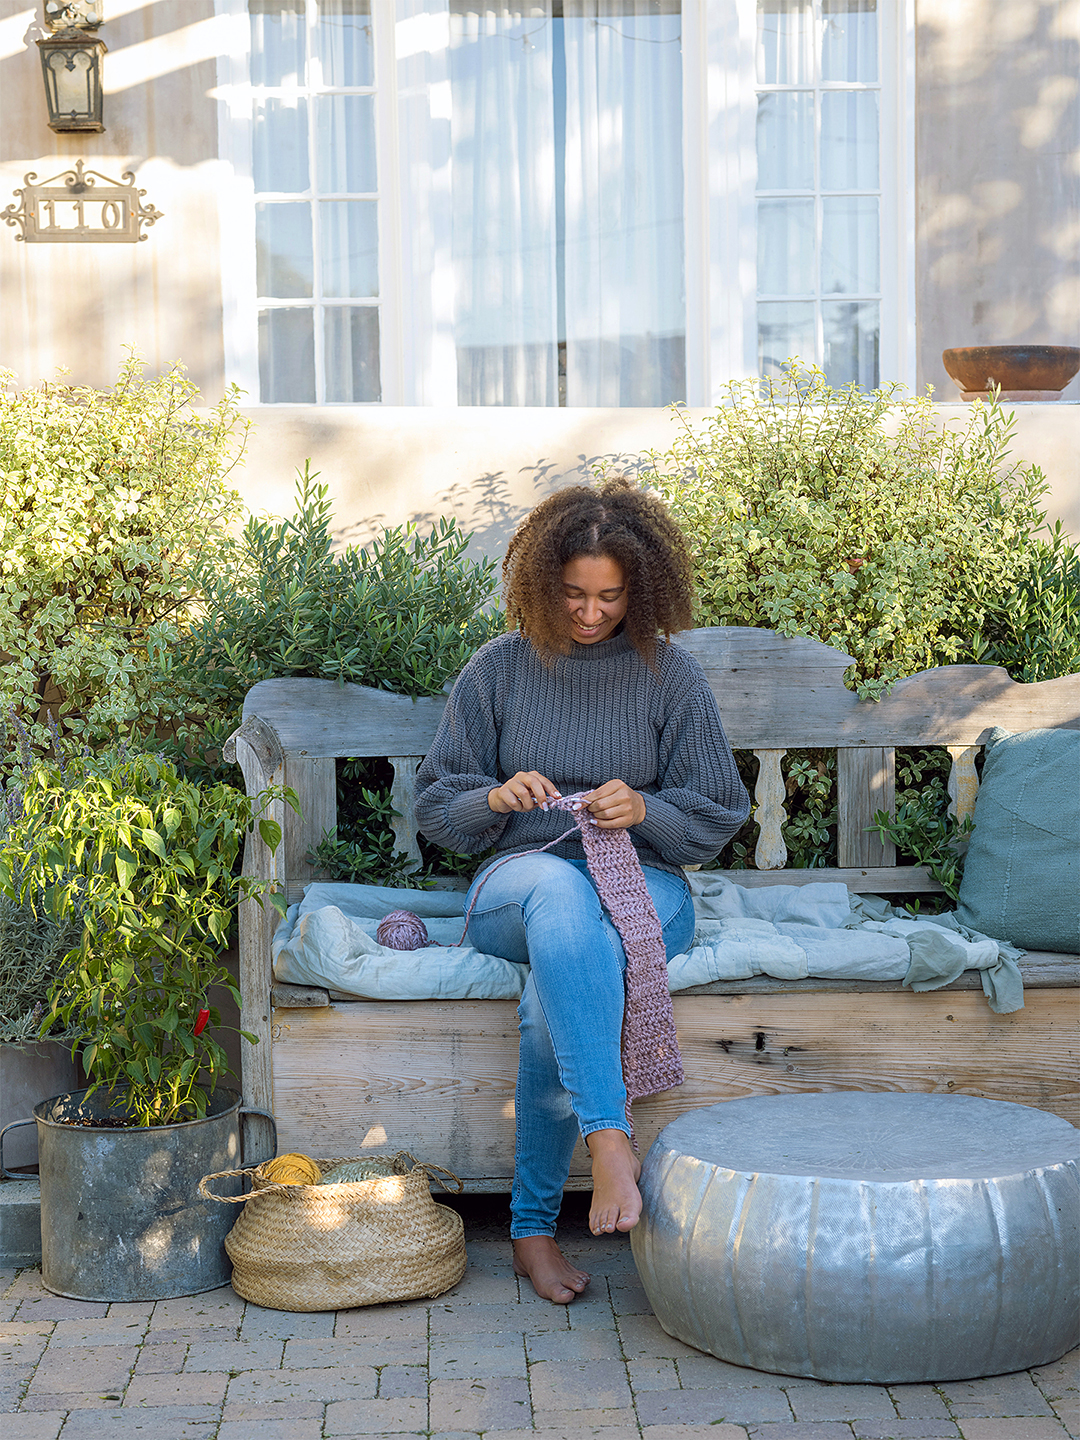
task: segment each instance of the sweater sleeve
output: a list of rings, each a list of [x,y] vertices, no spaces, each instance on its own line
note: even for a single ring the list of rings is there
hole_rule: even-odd
[[[744,823],[750,811],[750,800],[741,781],[713,693],[699,666],[688,656],[687,683],[680,688],[664,721],[659,740],[657,790],[645,792],[646,817],[633,831],[668,862],[676,865],[701,864],[713,859]]]
[[[498,777],[498,737],[491,686],[476,658],[464,668],[453,688],[433,743],[417,772],[416,820],[422,833],[433,842],[461,854],[481,853],[497,842],[510,817],[492,812],[486,799],[490,790],[501,783]]]

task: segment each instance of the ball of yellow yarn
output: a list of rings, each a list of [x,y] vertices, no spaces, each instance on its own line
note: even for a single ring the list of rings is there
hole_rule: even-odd
[[[308,1184],[315,1185],[320,1182],[321,1172],[315,1161],[301,1153],[291,1152],[276,1158],[265,1165],[262,1172],[265,1179],[279,1184],[294,1185]]]

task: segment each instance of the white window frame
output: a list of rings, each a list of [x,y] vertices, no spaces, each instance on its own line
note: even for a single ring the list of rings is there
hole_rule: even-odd
[[[756,0],[683,0],[683,125],[687,402],[692,408],[720,404],[728,381],[757,374],[756,279]],[[915,0],[879,0],[883,21],[881,41],[881,381],[915,386],[915,189],[914,178],[915,54]],[[260,405],[259,382],[255,256],[255,196],[252,172],[252,88],[249,81],[250,37],[246,0],[215,0],[226,41],[218,61],[219,199],[225,374]],[[456,378],[436,374],[446,344],[427,347],[431,374],[415,374],[417,337],[409,333],[403,234],[404,199],[400,182],[395,36],[401,8],[395,0],[371,0],[374,31],[376,160],[378,166],[381,401],[360,405],[456,404]],[[341,408],[335,403],[302,408]]]
[[[255,252],[255,193],[252,162],[252,117],[255,89],[250,82],[250,28],[246,0],[217,0],[218,13],[227,19],[228,48],[218,58],[218,108],[219,162],[225,172],[218,187],[226,381],[235,381],[257,404],[277,408],[296,404],[308,408],[366,408],[404,403],[401,315],[400,207],[398,202],[395,86],[386,82],[394,77],[393,25],[384,23],[389,6],[373,0],[375,130],[377,191],[363,197],[378,202],[380,400],[363,402],[266,402],[259,399],[258,313],[260,308],[294,308],[295,300],[260,306],[257,295]],[[314,308],[314,359],[317,393],[324,388],[323,303],[319,269],[319,200],[306,195],[276,197],[308,203],[313,207],[314,282],[312,299],[300,303],[302,308]],[[314,186],[314,107],[309,110],[309,165]],[[347,93],[366,93],[369,87],[347,87]]]

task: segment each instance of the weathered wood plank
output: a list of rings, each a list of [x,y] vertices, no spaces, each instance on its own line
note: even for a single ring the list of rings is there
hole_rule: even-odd
[[[328,991],[319,987],[273,981],[270,990],[271,1005],[276,1009],[318,1008],[329,1006],[330,1000]]]
[[[965,1093],[1029,1104],[1076,1121],[1077,1111],[1075,998],[1070,990],[1037,990],[1016,1015],[995,1016],[976,992],[824,993],[675,997],[676,1020],[688,1079],[684,1086],[636,1105],[635,1120],[643,1153],[663,1125],[688,1109],[746,1095],[842,1089]],[[326,1155],[406,1147],[472,1181],[509,1180],[512,1162],[517,1034],[513,1001],[354,1004],[285,1012],[274,1019],[274,1080],[282,1147]],[[588,1161],[579,1147],[572,1174],[585,1175]]]
[[[684,632],[677,640],[699,658],[717,698],[729,740],[737,748],[787,749],[814,746],[981,745],[995,724],[1014,731],[1051,726],[1080,729],[1080,674],[1028,685],[1013,682],[1001,667],[946,666],[900,681],[881,702],[860,701],[842,685],[842,673],[851,658],[813,641],[784,639],[769,632],[735,628]],[[247,692],[244,717],[259,716],[273,725],[286,751],[301,755],[382,755],[389,747],[411,754],[426,754],[444,707],[443,697],[410,698],[328,680],[264,680]]]
[[[979,746],[947,746],[952,762],[947,788],[950,799],[948,812],[956,817],[958,821],[973,817],[979,786],[975,763]]]
[[[406,853],[412,862],[411,871],[419,870],[423,863],[418,841],[418,827],[415,816],[416,774],[422,756],[405,756],[395,755],[389,757],[394,774],[391,790],[392,808],[397,812],[391,823],[395,838],[395,849]]]
[[[242,1090],[246,1104],[274,1113],[269,994],[270,966],[270,941],[278,917],[269,903],[255,898],[243,901],[239,907],[239,986],[241,993],[240,1028],[255,1035],[257,1044],[244,1043],[241,1050]],[[258,750],[250,743],[241,731],[234,737],[235,759],[243,774],[248,795],[256,795],[269,785],[283,785],[285,776],[284,759],[269,771],[264,766],[281,754],[260,741]],[[255,830],[246,839],[243,864],[244,873],[266,881],[279,881],[283,860],[284,842],[272,853]],[[269,1154],[273,1142],[268,1121],[250,1116],[251,1140],[255,1153]],[[271,803],[267,817],[285,828],[285,814],[294,814],[280,799]]]
[[[787,859],[788,853],[782,834],[782,827],[787,817],[785,806],[786,791],[781,766],[785,750],[754,750],[754,754],[760,764],[755,789],[755,807],[753,815],[759,826],[759,835],[755,851],[755,864],[760,871],[774,871],[782,869]]]
[[[716,873],[745,888],[779,884],[800,886],[809,884],[838,882],[846,884],[856,894],[945,893],[940,884],[932,878],[925,866],[886,867],[791,869],[764,871],[750,869],[717,871]]]
[[[818,992],[853,993],[871,990],[875,993],[900,992],[905,988],[901,981],[880,981],[870,986],[863,980],[812,977],[797,981],[787,981],[761,975],[747,979],[709,982],[677,992],[685,998],[696,995],[803,994]],[[1027,952],[1019,962],[1025,988],[1080,989],[1080,957],[1046,952]],[[271,988],[271,1004],[281,1010],[328,1007],[333,1003],[329,992],[322,988],[275,981]],[[966,971],[943,990],[982,990],[981,980],[977,971]]]
[[[284,854],[281,874],[290,896],[297,893],[305,885],[320,876],[307,859],[308,853],[317,846],[327,832],[332,832],[336,826],[336,791],[335,760],[329,756],[316,758],[287,755],[284,768],[285,784],[296,791],[301,810],[300,817],[290,811],[283,841]]]
[[[895,846],[890,840],[883,843],[877,832],[869,828],[876,813],[883,810],[892,815],[895,805],[895,750],[890,747],[869,747],[862,749],[840,748],[837,752],[837,799],[838,815],[837,858],[840,868],[891,866],[895,864]]]
[[[445,708],[445,697],[423,697],[417,699],[357,685],[339,685],[336,681],[305,678],[264,680],[248,691],[244,705],[243,717],[260,716],[272,723],[286,752],[303,756],[385,756],[390,748],[402,753],[425,755]]]

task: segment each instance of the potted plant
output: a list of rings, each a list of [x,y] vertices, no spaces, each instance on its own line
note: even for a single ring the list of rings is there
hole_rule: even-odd
[[[41,1029],[57,1024],[78,1032],[89,1086],[35,1106],[41,1172],[43,1281],[49,1289],[78,1298],[118,1300],[161,1298],[213,1288],[228,1279],[221,1220],[195,1193],[201,1175],[240,1164],[240,1096],[217,1085],[229,1062],[215,1032],[221,1020],[208,996],[219,985],[240,997],[220,958],[237,901],[263,899],[270,886],[236,872],[241,843],[254,824],[271,849],[280,842],[280,827],[269,813],[275,802],[297,803],[291,791],[268,790],[253,800],[225,783],[198,786],[162,755],[128,752],[122,747],[75,759],[38,759],[22,770],[16,816],[0,853],[0,890],[11,899],[38,906],[57,922],[74,921],[79,940],[65,955],[50,991]],[[281,910],[280,896],[265,896]]]

